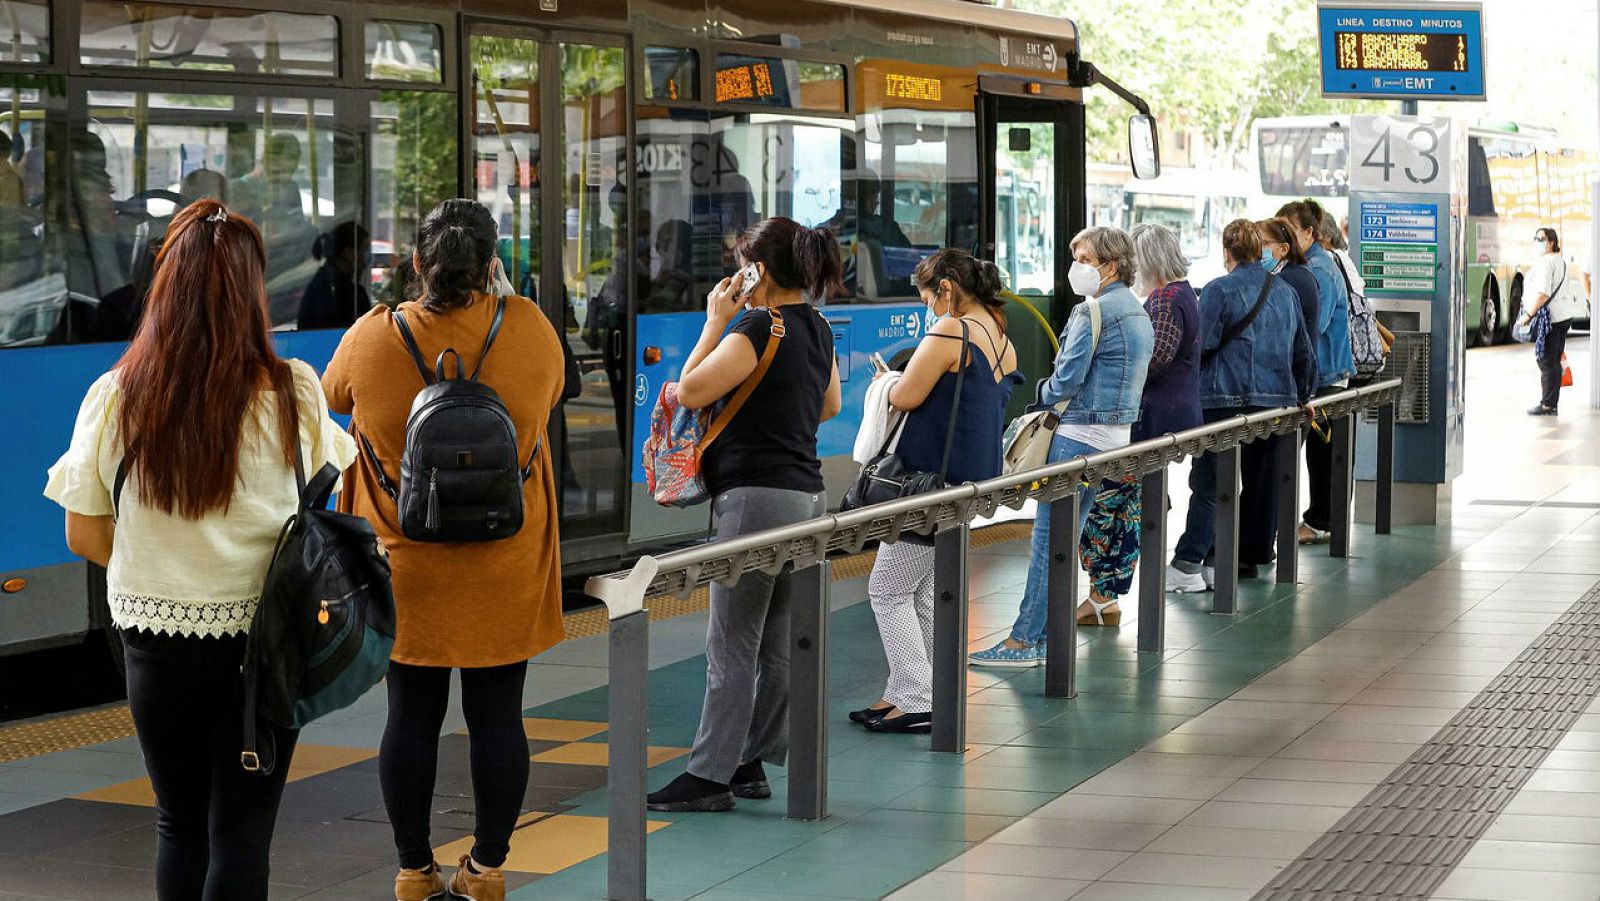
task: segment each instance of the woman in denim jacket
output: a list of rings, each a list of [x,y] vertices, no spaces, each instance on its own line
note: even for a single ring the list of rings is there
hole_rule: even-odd
[[[1289,284],[1275,277],[1264,305],[1247,329],[1227,343],[1222,338],[1255,307],[1269,273],[1261,266],[1261,239],[1253,222],[1243,219],[1228,224],[1223,237],[1227,275],[1206,285],[1200,301],[1202,362],[1200,377],[1201,406],[1207,424],[1264,409],[1304,404],[1311,394],[1315,359],[1298,298]],[[1197,592],[1210,589],[1215,572],[1211,564],[1216,524],[1216,458],[1209,453],[1193,460],[1189,481],[1191,492],[1186,526],[1166,575],[1168,590]],[[1239,574],[1254,578],[1258,566],[1273,561],[1275,482],[1272,475],[1277,436],[1241,446],[1240,543]]]
[[[1147,370],[1154,348],[1154,330],[1143,306],[1129,288],[1136,275],[1134,244],[1128,234],[1116,228],[1093,227],[1080,232],[1070,244],[1075,260],[1068,278],[1073,291],[1090,299],[1077,305],[1070,316],[1051,375],[1039,383],[1038,402],[1051,405],[1069,401],[1049,450],[1048,461],[1052,463],[1128,445],[1132,424],[1138,419]],[[1008,638],[992,648],[969,656],[974,666],[1029,667],[1043,664],[1047,610],[1047,572],[1050,547],[1049,504],[1039,504],[1034,524],[1028,579],[1019,615]],[[1080,530],[1088,514],[1097,487],[1085,486],[1080,490]],[[1099,307],[1101,326],[1098,341],[1093,335],[1089,304]],[[1079,615],[1093,616],[1093,610],[1080,607]]]
[[[1321,396],[1343,390],[1355,372],[1350,338],[1348,286],[1338,260],[1317,238],[1328,223],[1329,215],[1316,201],[1307,199],[1286,204],[1277,214],[1288,223],[1314,277],[1319,290],[1318,320],[1311,338],[1320,370],[1315,385],[1315,396]],[[1305,443],[1305,454],[1307,466],[1309,502],[1297,531],[1299,544],[1326,543],[1330,538],[1332,449],[1328,440],[1313,433]]]

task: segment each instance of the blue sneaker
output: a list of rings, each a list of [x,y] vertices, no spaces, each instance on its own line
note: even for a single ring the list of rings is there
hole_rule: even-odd
[[[969,654],[969,665],[987,667],[1012,668],[1025,668],[1043,665],[1045,661],[1045,651],[1042,645],[1020,648],[1009,648],[1004,641],[987,650]]]

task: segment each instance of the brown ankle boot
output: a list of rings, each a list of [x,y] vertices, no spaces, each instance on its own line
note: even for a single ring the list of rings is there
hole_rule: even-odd
[[[429,901],[443,896],[445,892],[445,883],[441,868],[437,862],[433,862],[426,870],[401,869],[395,879],[395,901]]]
[[[459,867],[450,880],[449,888],[452,893],[469,901],[505,901],[505,883],[501,868],[486,868],[474,871],[470,855],[462,855]]]

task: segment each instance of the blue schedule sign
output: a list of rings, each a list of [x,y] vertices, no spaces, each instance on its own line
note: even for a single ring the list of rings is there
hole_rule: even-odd
[[[1390,6],[1374,0],[1323,0],[1318,4],[1322,93],[1329,98],[1366,98],[1412,100],[1484,100],[1486,93],[1483,45],[1483,14],[1481,2],[1398,3]]]
[[[1427,204],[1381,203],[1367,202],[1360,205],[1360,232],[1362,242],[1372,241],[1437,244],[1437,207]]]

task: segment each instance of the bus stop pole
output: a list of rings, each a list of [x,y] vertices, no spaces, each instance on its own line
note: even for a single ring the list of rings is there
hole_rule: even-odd
[[[1076,655],[1078,590],[1081,496],[1075,487],[1069,494],[1051,501],[1049,515],[1050,536],[1046,585],[1047,608],[1045,678],[1045,696],[1057,698],[1075,698],[1075,659]]]
[[[1298,575],[1298,541],[1301,431],[1297,430],[1278,436],[1274,464],[1276,469],[1277,489],[1277,536],[1275,580],[1277,584],[1295,585]]]
[[[933,719],[931,733],[931,751],[962,753],[966,745],[965,716],[966,712],[968,607],[967,602],[967,557],[969,526],[964,524],[943,527],[934,536],[935,560],[935,580],[933,686]]]
[[[608,809],[607,897],[612,901],[646,901],[646,815],[648,646],[649,616],[647,608],[611,620],[609,636],[608,747],[607,791]]]
[[[1230,615],[1235,614],[1239,563],[1241,468],[1241,445],[1236,444],[1214,452],[1216,469],[1216,495],[1213,614]]]
[[[827,687],[828,679],[827,636],[830,607],[831,562],[824,560],[817,564],[794,572],[790,576],[790,612],[791,697],[789,719],[790,745],[789,783],[787,817],[798,820],[820,820],[827,816]]]
[[[1167,533],[1168,466],[1163,465],[1161,469],[1144,476],[1142,482],[1140,556],[1143,564],[1140,568],[1137,649],[1142,652],[1161,652],[1165,644],[1165,568]]]

